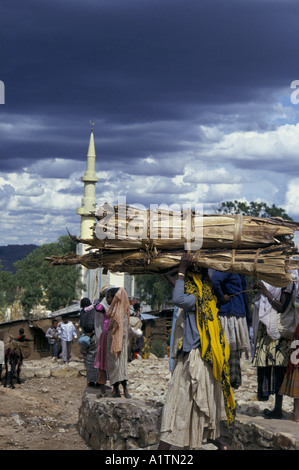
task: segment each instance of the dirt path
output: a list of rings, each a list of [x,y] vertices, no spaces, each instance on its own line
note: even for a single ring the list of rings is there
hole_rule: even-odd
[[[51,377],[44,379],[35,378],[15,385],[15,389],[0,387],[0,450],[88,450],[87,446],[78,433],[76,427],[78,412],[86,385],[86,378],[82,376],[70,378],[63,378]]]

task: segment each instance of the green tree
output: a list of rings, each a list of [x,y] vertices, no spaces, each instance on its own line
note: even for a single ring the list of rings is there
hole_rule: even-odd
[[[15,277],[11,272],[2,270],[2,266],[0,261],[0,308],[4,308],[9,305],[13,303],[15,299],[17,287]]]
[[[235,200],[233,201],[228,201],[222,202],[217,208],[215,212],[225,214],[231,214],[235,215],[238,214],[251,216],[256,217],[270,218],[271,217],[280,217],[286,220],[293,220],[285,211],[283,208],[279,208],[274,203],[272,206],[268,206],[265,202],[261,202],[251,201],[250,203]]]
[[[136,275],[135,277],[137,288],[140,294],[140,299],[145,302],[149,304],[153,310],[158,309],[164,304],[171,299],[173,289],[166,279],[162,276],[155,275],[149,274],[143,274],[141,275]]]
[[[64,255],[75,251],[75,243],[67,236],[61,236],[56,243],[44,244],[37,248],[25,258],[14,263],[16,274],[16,279],[18,286],[23,288],[21,299],[22,304],[27,315],[34,305],[41,303],[47,308],[52,311],[68,305],[76,297],[76,290],[79,286],[79,270],[74,266],[51,266],[45,258],[52,255]]]

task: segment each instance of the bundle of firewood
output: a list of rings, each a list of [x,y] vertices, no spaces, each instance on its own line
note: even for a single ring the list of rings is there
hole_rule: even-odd
[[[295,230],[299,229],[299,223],[278,218],[265,218],[237,215],[213,215],[199,214],[194,211],[172,211],[167,209],[155,210],[125,206],[112,206],[105,204],[95,214],[96,222],[93,227],[93,238],[82,242],[89,244],[95,248],[131,250],[142,249],[149,245],[154,246],[159,249],[168,250],[185,248],[186,242],[191,241],[195,246],[197,241],[202,240],[201,248],[221,249],[226,248],[233,249],[256,248],[285,243],[291,243]]]
[[[201,215],[191,211],[185,212],[176,212],[162,211],[158,214],[152,211],[127,207],[105,205],[95,216],[96,222],[93,228],[93,237],[89,239],[81,239],[71,236],[76,241],[86,245],[88,253],[80,255],[53,256],[47,259],[52,265],[73,264],[80,264],[89,269],[101,267],[113,272],[126,272],[130,274],[143,274],[147,273],[162,274],[179,266],[182,254],[187,250],[194,255],[194,265],[228,272],[234,272],[263,279],[270,284],[280,287],[286,286],[292,279],[290,270],[297,269],[298,263],[294,257],[297,253],[293,240],[294,232],[299,229],[299,224],[279,218],[262,218],[245,216],[221,215]]]
[[[286,286],[292,279],[290,271],[297,268],[299,262],[292,258],[295,253],[289,246],[283,245],[279,246],[273,246],[256,250],[199,250],[194,253],[194,266],[203,267],[228,272],[234,272],[262,279],[272,285],[279,287]],[[145,251],[141,250],[110,250],[99,250],[82,255],[77,255],[53,256],[47,259],[53,265],[69,265],[80,264],[89,269],[93,269],[101,267],[113,272],[125,272],[131,274],[163,274],[170,270],[178,268],[184,250],[174,250],[170,251],[164,250]]]

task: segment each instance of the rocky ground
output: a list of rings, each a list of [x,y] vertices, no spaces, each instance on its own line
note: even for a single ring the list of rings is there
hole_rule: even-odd
[[[26,361],[23,368],[21,384],[16,384],[15,389],[0,387],[0,450],[89,450],[77,431],[76,425],[78,417],[78,412],[86,385],[86,380],[84,366],[82,360],[73,360],[69,365],[65,366],[60,363],[53,363],[49,358],[37,361]],[[131,394],[137,398],[163,402],[167,392],[170,375],[167,359],[152,358],[147,360],[136,360],[129,364],[129,386]],[[273,408],[274,398],[266,403],[256,401],[256,372],[249,361],[242,359],[243,381],[242,387],[234,393],[238,412],[250,416],[258,416],[262,414],[264,408]],[[293,402],[292,398],[284,397],[284,420],[289,419],[293,408]]]

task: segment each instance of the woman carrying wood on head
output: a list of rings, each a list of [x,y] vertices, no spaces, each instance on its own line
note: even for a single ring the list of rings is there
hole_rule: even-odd
[[[216,298],[213,294],[212,286],[207,269],[193,270],[192,255],[186,253],[182,256],[173,294],[173,301],[175,305],[183,309],[183,336],[178,348],[171,379],[170,386],[163,409],[159,450],[168,450],[172,445],[192,449],[200,448],[203,442],[209,440],[222,449],[226,448],[220,437],[220,421],[226,418],[229,426],[233,421],[235,413],[235,403],[229,379],[228,361],[229,357],[229,350],[222,327],[217,315]],[[177,325],[182,324],[178,318]]]

